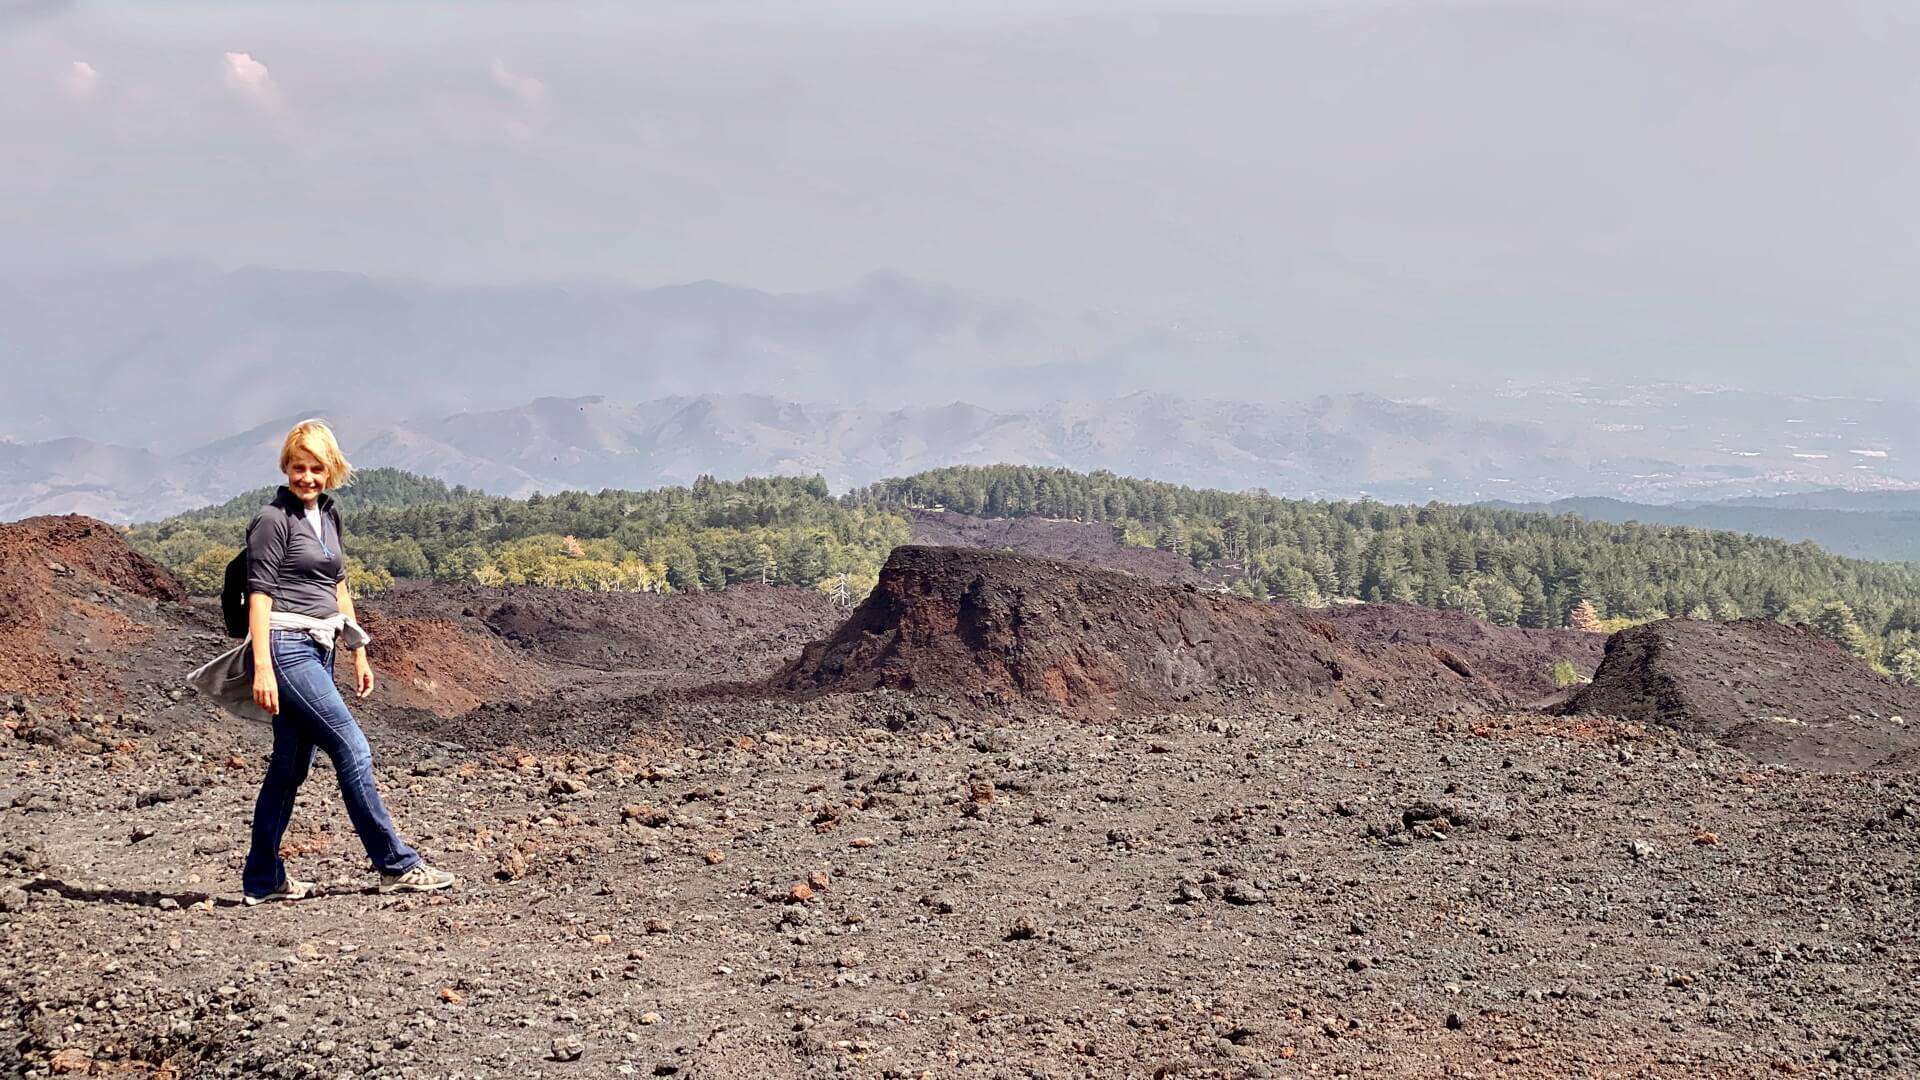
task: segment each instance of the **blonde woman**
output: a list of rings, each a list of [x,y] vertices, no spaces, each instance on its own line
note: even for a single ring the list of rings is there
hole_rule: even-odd
[[[253,702],[272,716],[274,743],[269,767],[257,800],[243,879],[246,903],[305,898],[314,886],[288,877],[278,851],[299,787],[306,778],[316,747],[330,757],[352,825],[381,876],[379,892],[440,890],[454,884],[453,876],[430,866],[397,833],[374,783],[369,744],[338,691],[333,675],[335,637],[351,629],[355,692],[361,699],[372,693],[374,680],[347,586],[339,518],[328,491],[348,483],[352,471],[327,424],[310,419],[295,426],[286,436],[278,462],[288,481],[250,523],[247,533],[247,602]]]

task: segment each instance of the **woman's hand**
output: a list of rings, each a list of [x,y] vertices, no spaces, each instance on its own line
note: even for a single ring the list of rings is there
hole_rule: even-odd
[[[271,714],[277,715],[279,707],[277,680],[271,668],[256,668],[253,681],[253,701]]]
[[[374,684],[372,668],[367,658],[365,648],[354,651],[355,679],[356,693],[358,697],[365,698],[371,694]]]

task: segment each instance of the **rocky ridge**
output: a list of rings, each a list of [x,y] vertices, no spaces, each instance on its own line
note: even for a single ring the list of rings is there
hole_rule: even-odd
[[[1023,698],[1077,713],[1131,710],[1206,694],[1253,692],[1440,701],[1501,702],[1505,694],[1444,648],[1422,645],[1356,644],[1343,639],[1334,624],[1285,605],[1256,602],[1187,585],[1170,585],[1070,562],[987,550],[909,545],[893,550],[876,588],[831,638],[812,644],[770,683],[788,691],[897,689],[997,700]]]

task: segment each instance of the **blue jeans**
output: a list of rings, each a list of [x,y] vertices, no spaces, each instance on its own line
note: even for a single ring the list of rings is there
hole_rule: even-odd
[[[332,650],[324,650],[304,631],[272,631],[270,649],[278,686],[280,711],[273,719],[274,743],[268,771],[256,802],[249,852],[242,877],[246,894],[261,897],[278,889],[285,881],[285,869],[278,850],[292,813],[296,792],[307,776],[316,747],[331,759],[350,820],[376,870],[401,873],[423,860],[398,834],[374,784],[370,748],[334,683]]]

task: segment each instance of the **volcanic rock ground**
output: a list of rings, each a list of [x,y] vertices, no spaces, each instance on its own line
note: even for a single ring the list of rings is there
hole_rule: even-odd
[[[1464,695],[1397,700],[1231,687],[1089,723],[1023,697],[997,705],[883,689],[791,695],[763,682],[799,654],[795,636],[827,639],[842,617],[795,593],[689,598],[603,597],[576,609],[544,591],[420,592],[366,605],[395,631],[374,699],[354,704],[375,745],[380,784],[403,831],[461,884],[433,897],[379,897],[322,761],[304,789],[285,850],[293,872],[325,886],[309,901],[249,908],[237,904],[239,864],[269,737],[178,690],[184,671],[222,647],[214,612],[136,574],[116,582],[48,545],[62,567],[31,596],[42,625],[81,635],[63,604],[103,604],[143,628],[116,636],[37,638],[39,649],[84,648],[90,682],[36,681],[0,709],[0,1063],[17,1075],[552,1077],[1751,1076],[1912,1073],[1916,1059],[1920,794],[1908,769],[1821,772],[1761,763],[1696,731],[1590,714],[1551,716]],[[447,656],[482,657],[502,649],[533,688],[477,709],[434,711]],[[630,707],[651,685],[659,709],[638,720]],[[1466,641],[1440,644],[1473,664]]]

